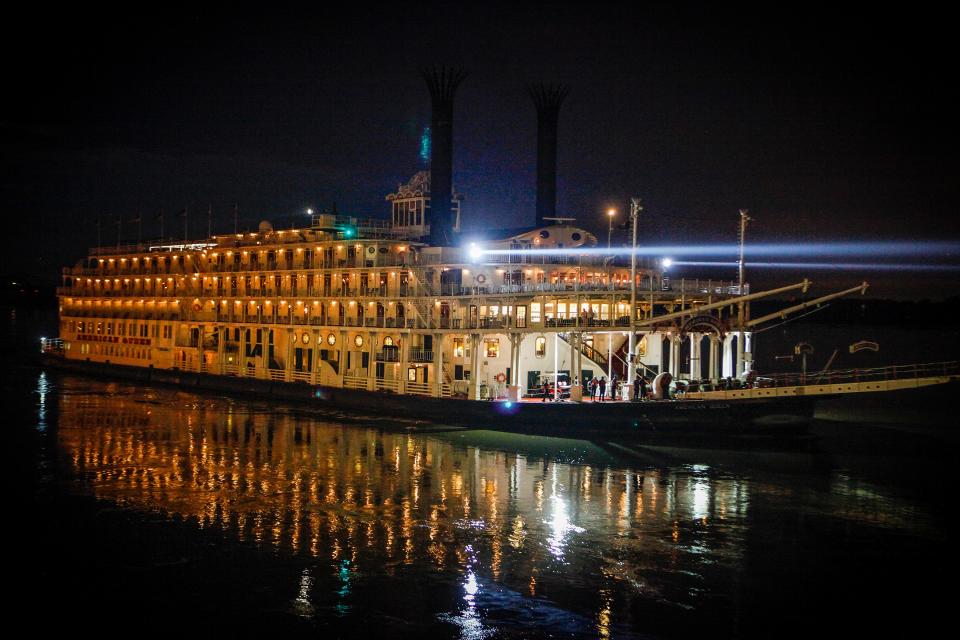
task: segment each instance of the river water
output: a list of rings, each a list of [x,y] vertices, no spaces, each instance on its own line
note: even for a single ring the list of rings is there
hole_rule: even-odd
[[[814,437],[802,442],[716,448],[540,438],[313,413],[304,408],[63,375],[25,360],[3,382],[15,483],[7,521],[13,609],[28,618],[111,634],[160,630],[179,633],[277,633],[330,637],[507,638],[754,637],[925,634],[948,620],[955,566],[948,515],[952,494],[952,438],[940,432],[818,425]]]

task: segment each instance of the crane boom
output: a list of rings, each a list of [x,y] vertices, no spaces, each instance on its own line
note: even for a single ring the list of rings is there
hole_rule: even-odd
[[[749,321],[744,326],[750,328],[770,320],[777,319],[783,319],[789,314],[794,312],[803,310],[812,306],[818,306],[822,303],[854,293],[858,291],[862,294],[864,294],[869,285],[865,280],[859,285],[846,290],[827,295],[790,307],[781,310]]]

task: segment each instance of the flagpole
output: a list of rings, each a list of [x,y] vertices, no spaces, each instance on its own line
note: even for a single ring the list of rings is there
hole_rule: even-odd
[[[212,204],[209,204],[208,207],[208,238],[212,237],[212,215],[213,211],[212,208]]]
[[[236,235],[238,232],[238,222],[239,210],[239,206],[238,202],[235,203],[234,218],[234,234]]]
[[[163,225],[164,217],[164,213],[162,207],[159,214],[160,228],[160,239],[162,243],[164,236],[164,223]]]

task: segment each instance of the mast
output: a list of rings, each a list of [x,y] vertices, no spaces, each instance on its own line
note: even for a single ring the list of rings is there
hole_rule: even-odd
[[[635,197],[631,199],[631,207],[630,214],[632,226],[631,276],[630,328],[628,339],[628,358],[627,381],[628,387],[632,388],[635,375],[635,336],[637,288],[636,279],[636,253],[638,220],[642,209],[641,199]]]
[[[737,356],[735,374],[738,378],[745,371],[745,335],[744,328],[746,321],[746,305],[742,302],[738,305]],[[738,294],[743,297],[744,277],[744,250],[746,229],[748,221],[753,219],[749,217],[747,209],[740,209],[739,255],[738,268]]]
[[[739,212],[741,217],[739,237],[739,250],[738,273],[738,285],[741,289],[740,294],[743,294],[742,289],[744,282],[744,250],[746,229],[748,221],[753,220],[748,214],[748,210],[744,209],[740,209]]]

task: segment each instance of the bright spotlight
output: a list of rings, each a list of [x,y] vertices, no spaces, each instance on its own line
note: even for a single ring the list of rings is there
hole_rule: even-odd
[[[661,265],[664,270],[668,269],[672,266],[673,262],[671,258],[663,258],[661,261]]]
[[[483,254],[482,249],[475,243],[469,243],[468,253],[470,260],[475,262],[480,260]]]
[[[306,211],[307,215],[312,215],[313,213],[313,209],[311,208],[307,208]]]

